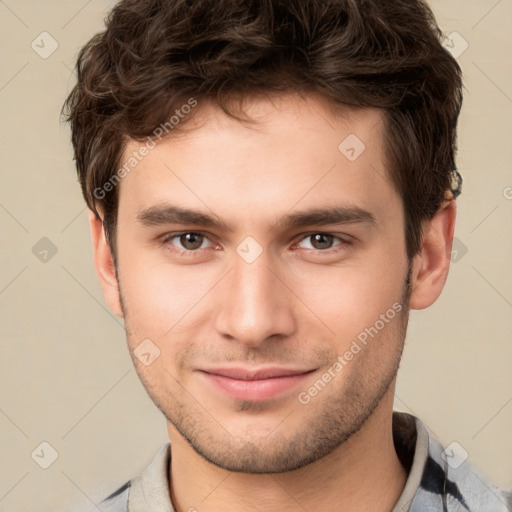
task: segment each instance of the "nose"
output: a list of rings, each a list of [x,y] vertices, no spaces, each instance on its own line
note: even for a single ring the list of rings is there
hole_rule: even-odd
[[[215,327],[218,333],[224,337],[251,347],[257,347],[271,337],[278,339],[292,335],[297,327],[293,311],[293,295],[264,253],[255,261],[249,264],[237,255],[234,256],[234,267],[223,281],[218,291],[222,295],[217,297],[218,312],[215,319]]]

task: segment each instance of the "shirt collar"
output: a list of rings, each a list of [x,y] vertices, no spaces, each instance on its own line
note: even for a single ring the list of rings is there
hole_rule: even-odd
[[[393,416],[393,439],[398,457],[408,473],[405,487],[391,512],[423,512],[427,510],[449,512],[473,511],[506,512],[510,511],[506,503],[507,498],[504,492],[489,482],[471,466],[465,462],[456,467],[448,463],[450,456],[430,430],[416,417],[407,413],[394,411]],[[162,445],[142,474],[131,481],[128,505],[128,512],[176,512],[170,500],[169,483],[169,472],[171,452],[170,443]]]

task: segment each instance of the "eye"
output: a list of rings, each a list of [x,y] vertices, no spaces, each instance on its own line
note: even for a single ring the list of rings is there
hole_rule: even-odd
[[[163,244],[167,244],[176,245],[172,242],[174,239],[178,239],[178,252],[194,252],[200,249],[204,249],[208,246],[204,243],[209,240],[204,234],[197,232],[182,232],[180,233],[172,233],[167,235],[163,240]]]
[[[332,234],[324,233],[313,233],[315,234],[310,234],[303,238],[299,243],[299,245],[303,242],[309,239],[311,240],[310,245],[312,247],[306,247],[306,248],[315,250],[325,252],[329,249],[339,246],[347,246],[351,244],[351,242],[347,240],[341,238]],[[338,243],[334,243],[337,239]]]

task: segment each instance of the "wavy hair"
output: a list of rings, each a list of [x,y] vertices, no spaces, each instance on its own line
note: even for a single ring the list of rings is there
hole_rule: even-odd
[[[105,19],[106,29],[93,37],[80,51],[76,63],[77,82],[64,104],[62,114],[71,126],[73,146],[79,180],[87,205],[99,218],[102,211],[106,238],[116,260],[115,242],[118,190],[115,186],[100,198],[93,191],[111,180],[118,169],[128,139],[144,140],[190,97],[216,102],[225,113],[242,120],[241,102],[252,95],[279,92],[316,92],[328,98],[333,104],[354,108],[376,107],[384,110],[386,158],[392,182],[403,202],[407,253],[410,260],[421,248],[422,220],[432,218],[445,198],[453,199],[460,193],[461,181],[455,163],[457,121],[462,103],[462,74],[459,65],[442,45],[442,34],[428,5],[422,0],[120,0]]]

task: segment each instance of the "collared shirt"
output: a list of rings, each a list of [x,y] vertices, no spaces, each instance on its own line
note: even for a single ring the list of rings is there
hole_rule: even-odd
[[[401,495],[390,512],[512,512],[512,493],[507,493],[488,481],[483,475],[465,461],[466,455],[460,447],[454,443],[444,448],[428,428],[417,418],[409,414],[395,411],[393,415],[393,438],[398,457],[408,472],[408,477]],[[147,468],[138,476],[128,481],[99,504],[102,511],[107,512],[176,512],[170,500],[169,483],[169,472],[171,452],[170,443],[165,443],[156,454]]]

